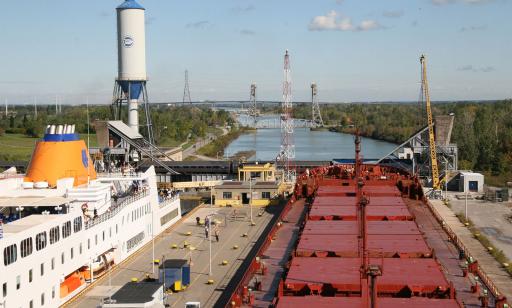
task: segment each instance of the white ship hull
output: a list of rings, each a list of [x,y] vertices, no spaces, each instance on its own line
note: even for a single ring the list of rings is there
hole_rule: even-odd
[[[64,197],[74,200],[69,205],[69,213],[57,215],[31,215],[3,226],[3,237],[0,241],[0,307],[58,307],[69,300],[86,287],[88,281],[96,279],[110,264],[118,264],[134,253],[181,218],[179,195],[160,202],[157,189],[154,168],[150,167],[144,174],[133,177],[121,177],[99,178],[97,182],[86,187],[65,190]],[[144,183],[139,192],[134,193],[118,202],[111,200],[112,183],[124,183],[126,187],[132,180]],[[50,230],[58,226],[59,241],[51,243],[55,233]],[[82,208],[84,201],[89,205],[89,211],[84,215]],[[46,234],[46,244],[43,248],[42,243],[40,234]],[[97,208],[98,216],[92,219],[92,207]],[[31,238],[31,249],[26,245]],[[71,229],[68,236],[67,225]],[[34,193],[41,193],[34,189]]]

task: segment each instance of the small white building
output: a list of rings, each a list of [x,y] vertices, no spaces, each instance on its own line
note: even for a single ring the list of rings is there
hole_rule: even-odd
[[[459,184],[459,191],[462,192],[477,192],[482,193],[484,190],[484,175],[479,173],[469,172],[460,172],[459,177],[460,175]]]

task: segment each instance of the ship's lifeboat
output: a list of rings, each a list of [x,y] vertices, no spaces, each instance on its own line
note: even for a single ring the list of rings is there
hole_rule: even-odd
[[[94,279],[98,278],[105,274],[110,267],[114,265],[114,255],[112,251],[111,251],[97,257],[92,263],[92,270]],[[91,278],[91,267],[85,266],[80,269],[80,271],[85,279],[85,280],[89,281]]]
[[[60,286],[60,297],[63,298],[73,292],[80,287],[85,284],[85,278],[82,273],[81,271],[77,271],[65,277]]]

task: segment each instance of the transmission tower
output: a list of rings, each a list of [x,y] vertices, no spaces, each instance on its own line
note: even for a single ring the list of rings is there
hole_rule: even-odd
[[[324,125],[320,109],[317,98],[317,87],[316,83],[312,83],[311,85],[312,105],[312,121],[316,126],[323,127]]]
[[[185,73],[185,82],[183,96],[183,102],[184,104],[187,103],[191,104],[191,100],[189,87],[188,70],[186,70]]]
[[[250,99],[249,116],[252,117],[254,127],[256,125],[258,113],[256,101],[256,88],[257,88],[255,83],[252,83],[250,89]]]
[[[280,152],[277,158],[282,166],[283,172],[283,181],[294,183],[296,176],[296,172],[292,165],[292,161],[295,156],[295,149],[293,137],[294,127],[292,113],[291,78],[289,56],[288,50],[287,49],[284,58],[284,71],[283,92],[283,96],[281,120],[281,138],[282,136]]]

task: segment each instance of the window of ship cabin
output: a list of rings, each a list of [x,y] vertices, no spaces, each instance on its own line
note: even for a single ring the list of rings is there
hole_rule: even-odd
[[[44,306],[45,302],[45,295],[43,292],[41,295],[41,306]]]
[[[51,269],[54,270],[55,268],[55,258],[52,258],[51,261]]]
[[[6,297],[7,295],[7,283],[5,283],[7,282],[3,283],[2,292],[3,297]]]
[[[32,254],[33,249],[32,242],[32,238],[27,238],[22,241],[20,247],[21,253],[21,257],[23,258],[28,256]]]
[[[52,286],[52,298],[55,298],[55,286]]]
[[[112,236],[112,229],[113,228],[109,227],[109,238],[113,237]]]
[[[82,218],[81,216],[74,218],[73,228],[74,226],[74,231],[75,233],[81,231],[82,227]]]
[[[42,232],[38,234],[37,234],[35,238],[36,246],[36,250],[38,251],[45,248],[47,244],[47,236],[46,232]]]
[[[60,236],[59,231],[59,226],[57,226],[50,229],[50,244],[53,244],[59,241]]]
[[[82,243],[80,243],[79,246],[79,254],[82,254],[83,249],[82,248]]]
[[[87,239],[87,248],[89,251],[90,247],[90,239]]]
[[[29,304],[29,308],[33,308],[33,300],[30,300]]]
[[[69,221],[67,222],[65,222],[62,226],[62,237],[65,238],[69,237],[71,233],[71,222]]]
[[[29,283],[31,283],[33,279],[33,269],[30,269],[29,272]]]
[[[102,231],[102,240],[105,241],[105,231]]]
[[[65,260],[65,255],[63,251],[61,254],[61,264],[64,264]]]
[[[74,257],[74,249],[73,246],[70,250],[70,255],[72,260]]]
[[[99,244],[98,243],[98,236],[96,233],[95,238],[95,245]]]
[[[268,199],[272,198],[269,196],[271,196],[270,192],[262,192],[262,199]]]
[[[21,278],[19,274],[16,278],[16,289],[19,290],[21,285]]]
[[[44,274],[44,263],[41,263],[40,266],[40,275],[43,276]]]
[[[15,244],[8,246],[4,249],[3,255],[4,257],[4,265],[6,266],[15,262],[16,262],[17,258],[17,245]]]
[[[118,224],[116,224],[116,234],[118,234]]]
[[[223,192],[223,199],[231,199],[232,197],[232,192]]]

